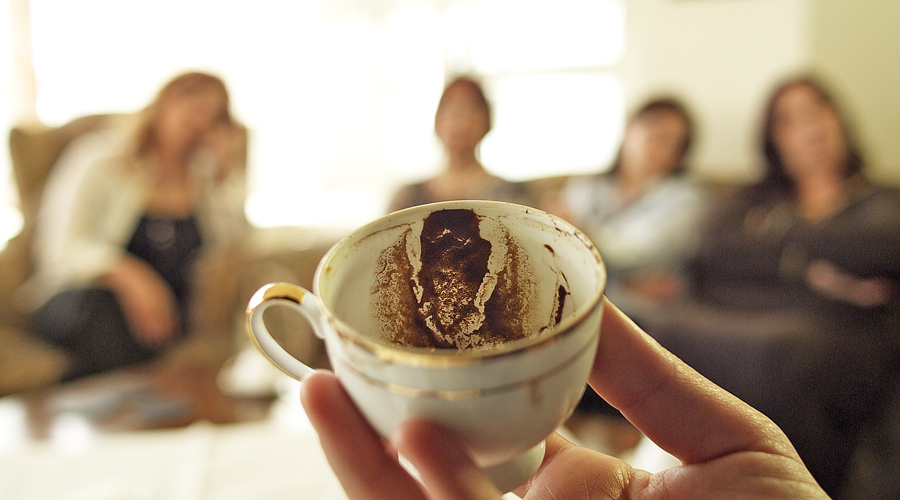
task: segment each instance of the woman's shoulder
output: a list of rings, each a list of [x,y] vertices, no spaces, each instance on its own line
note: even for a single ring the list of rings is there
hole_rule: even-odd
[[[402,185],[397,188],[392,196],[388,205],[388,212],[391,212],[410,207],[426,203],[428,202],[427,184],[429,180],[423,180]]]
[[[865,183],[857,183],[854,187],[851,205],[857,207],[857,209],[873,213],[873,215],[879,215],[887,219],[891,219],[896,220],[900,225],[900,188],[883,184]]]
[[[83,178],[84,182],[88,182],[101,185],[119,185],[123,187],[122,184],[142,181],[146,179],[147,175],[143,168],[138,164],[140,163],[129,155],[121,152],[116,152],[98,158],[85,167]]]
[[[528,186],[527,182],[521,181],[512,181],[498,177],[492,175],[492,182],[487,190],[481,197],[491,200],[517,203],[522,205],[533,206],[537,205],[537,198]]]
[[[883,200],[887,202],[896,202],[900,201],[900,186],[895,186],[882,183],[872,182],[860,182],[858,189],[866,193],[871,197],[875,199]]]

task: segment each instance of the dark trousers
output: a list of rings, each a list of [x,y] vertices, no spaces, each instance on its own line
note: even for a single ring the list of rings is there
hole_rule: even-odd
[[[54,296],[35,313],[35,332],[44,340],[68,352],[73,359],[73,363],[65,378],[67,380],[147,361],[157,356],[158,350],[140,343],[131,333],[120,303],[112,291],[105,288],[87,288],[64,291]]]
[[[826,492],[836,497],[846,476],[863,427],[881,412],[888,399],[897,372],[895,347],[879,335],[877,329],[858,321],[841,323],[823,314],[812,318],[799,312],[736,311],[706,307],[685,308],[682,315],[673,313],[666,324],[652,325],[648,330],[662,345],[712,381],[770,417],[789,437],[811,472]]]

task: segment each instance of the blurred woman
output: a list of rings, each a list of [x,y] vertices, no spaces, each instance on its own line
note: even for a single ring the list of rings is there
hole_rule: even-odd
[[[227,88],[218,77],[194,71],[177,77],[162,88],[154,101],[136,117],[124,140],[110,142],[119,148],[81,167],[73,183],[47,183],[35,246],[37,273],[32,285],[42,303],[34,315],[37,335],[68,352],[73,360],[67,379],[152,359],[186,336],[193,267],[201,252],[241,239],[249,227],[243,214],[244,191],[243,152],[239,125],[231,118]]]
[[[491,112],[489,103],[479,83],[470,77],[457,77],[446,86],[438,105],[435,117],[435,132],[444,148],[446,163],[438,175],[426,181],[401,187],[394,195],[388,207],[390,211],[433,202],[466,199],[477,199],[513,202],[528,205],[534,205],[532,197],[522,185],[506,181],[489,173],[480,162],[478,154],[479,145],[491,128]]]
[[[765,178],[759,183],[740,192],[718,214],[706,236],[701,259],[700,294],[715,302],[746,305],[749,293],[759,305],[816,302],[866,312],[886,306],[897,299],[896,279],[900,270],[891,248],[900,229],[900,220],[892,218],[897,196],[892,190],[875,186],[864,177],[862,156],[850,137],[845,124],[834,103],[822,86],[811,79],[805,78],[786,83],[776,91],[767,108],[763,144],[767,165]],[[729,293],[733,286],[741,287],[736,297]],[[762,287],[759,294],[753,290],[754,286]]]
[[[684,160],[693,139],[693,125],[685,107],[675,99],[655,99],[644,104],[628,122],[616,161],[608,172],[586,177],[573,177],[562,192],[558,206],[552,209],[582,229],[598,247],[608,269],[607,295],[624,311],[639,321],[654,304],[669,302],[679,297],[684,288],[685,266],[695,249],[700,225],[707,205],[707,197],[703,189],[685,175],[686,168]]]
[[[741,189],[717,210],[702,240],[696,266],[695,301],[678,309],[661,328],[649,328],[661,343],[717,383],[767,414],[784,429],[817,479],[831,495],[838,495],[862,426],[881,410],[896,378],[900,318],[900,198],[895,191],[874,185],[864,177],[862,158],[834,101],[820,84],[808,77],[788,81],[775,90],[766,109],[761,145],[767,162],[765,176],[759,183]]]

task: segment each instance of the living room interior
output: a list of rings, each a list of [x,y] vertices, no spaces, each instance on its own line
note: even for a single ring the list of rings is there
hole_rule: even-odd
[[[111,0],[0,0],[0,93],[0,123],[7,134],[15,128],[43,134],[86,116],[136,112],[171,76],[192,68],[219,74],[229,87],[236,118],[248,128],[246,215],[257,231],[256,247],[305,282],[310,281],[319,255],[348,231],[384,214],[390,196],[399,186],[435,175],[442,151],[434,136],[434,112],[446,79],[455,74],[477,74],[494,104],[494,125],[480,151],[485,167],[499,177],[553,191],[568,176],[604,171],[615,157],[628,115],[649,96],[676,95],[689,105],[697,125],[697,139],[689,160],[691,176],[722,189],[752,182],[762,174],[758,132],[768,92],[786,77],[809,72],[821,76],[837,93],[867,154],[868,172],[877,182],[900,187],[900,97],[895,90],[900,71],[900,4],[875,0],[515,0],[265,1],[249,3],[184,0],[122,3]],[[179,386],[177,379],[117,380],[108,389],[80,388],[78,392],[21,401],[14,395],[0,399],[0,428],[18,429],[0,436],[0,497],[14,499],[56,495],[70,487],[69,498],[236,498],[262,494],[268,498],[342,498],[296,401],[296,384],[236,356],[259,381],[265,405],[250,386],[227,411],[217,407],[220,395],[207,395],[213,422],[184,425],[189,413],[183,392],[156,394],[157,386]],[[27,223],[15,180],[9,142],[0,145],[0,249],[19,251],[14,241]],[[256,467],[247,474],[236,472],[247,464],[212,457],[221,450],[242,454]],[[136,448],[146,450],[143,475],[123,465]],[[177,422],[177,430],[115,432],[115,428],[153,427],[153,422]],[[80,415],[91,414],[120,419],[99,431]],[[635,449],[628,436],[600,436],[629,452]],[[283,444],[311,449],[301,466]],[[69,471],[50,482],[37,479],[49,468]],[[42,414],[41,431],[33,430],[29,411]],[[224,314],[238,318],[243,311],[240,300]],[[87,467],[106,467],[110,474],[89,475]],[[305,467],[303,474],[284,479],[291,471]],[[650,451],[647,461],[666,459]],[[178,467],[195,467],[193,477]]]

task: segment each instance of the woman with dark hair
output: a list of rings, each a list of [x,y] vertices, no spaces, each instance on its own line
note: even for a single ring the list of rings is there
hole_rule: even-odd
[[[781,85],[770,99],[765,117],[762,144],[767,163],[765,176],[761,181],[738,192],[717,213],[705,236],[699,261],[698,294],[711,301],[746,307],[761,300],[760,306],[823,302],[868,312],[887,306],[897,298],[896,280],[900,274],[900,257],[895,250],[900,229],[900,219],[894,218],[897,199],[894,190],[876,186],[865,178],[862,158],[837,107],[821,85],[810,78],[800,78]],[[763,287],[757,294],[751,289],[756,283]],[[729,292],[734,285],[740,287],[734,296]]]
[[[463,199],[476,199],[513,202],[528,205],[534,205],[534,199],[523,185],[507,181],[489,173],[480,162],[478,151],[479,145],[491,128],[491,111],[489,103],[480,84],[472,77],[462,76],[454,79],[447,84],[440,99],[435,116],[434,128],[437,136],[444,148],[446,165],[438,175],[428,180],[401,187],[395,194],[388,207],[390,211],[433,202]]]
[[[243,212],[245,193],[241,126],[232,120],[226,86],[217,76],[196,72],[179,75],[162,88],[154,101],[141,112],[122,119],[124,123],[116,123],[113,140],[101,141],[91,161],[57,166],[48,182],[44,192],[35,243],[36,274],[27,287],[38,306],[34,315],[35,330],[41,338],[69,353],[72,363],[65,378],[73,378],[153,359],[180,342],[187,332],[192,276],[200,253],[240,241],[250,229]]]
[[[683,104],[673,98],[659,98],[647,102],[629,119],[616,160],[607,172],[585,177],[575,177],[570,180],[551,209],[581,228],[595,243],[603,256],[608,270],[607,295],[624,311],[638,320],[655,304],[668,302],[680,296],[685,265],[693,252],[698,230],[706,208],[706,194],[702,188],[685,175],[686,165],[684,160],[693,139],[693,123]]]
[[[718,384],[767,414],[785,431],[820,484],[831,494],[839,496],[862,426],[881,411],[896,379],[900,325],[900,198],[895,191],[874,185],[864,177],[862,158],[834,101],[816,80],[805,77],[788,81],[774,90],[766,110],[761,143],[767,163],[763,179],[738,191],[716,210],[702,238],[696,262],[695,299],[676,308],[661,325],[648,325],[648,329],[662,344]]]

